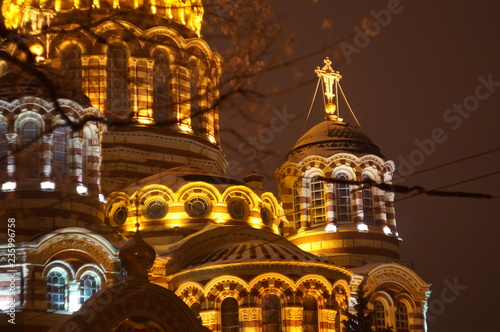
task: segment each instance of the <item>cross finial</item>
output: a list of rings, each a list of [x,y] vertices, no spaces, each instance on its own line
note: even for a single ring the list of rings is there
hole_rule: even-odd
[[[334,88],[336,90],[338,82],[342,77],[338,71],[334,71],[331,65],[332,63],[327,56],[324,61],[325,64],[323,68],[317,67],[315,71],[319,78],[323,80],[325,90],[325,94],[327,101],[325,108],[325,112],[327,113],[327,118],[331,120],[336,120],[343,121],[334,114],[336,110],[336,105],[333,101],[333,97],[337,97],[334,92]]]

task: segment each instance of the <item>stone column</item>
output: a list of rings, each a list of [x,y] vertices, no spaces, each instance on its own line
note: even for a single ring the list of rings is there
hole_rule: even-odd
[[[251,332],[258,331],[262,323],[260,319],[261,315],[261,308],[257,307],[247,307],[241,308],[240,306],[239,310],[240,322],[240,332]]]
[[[329,223],[334,223],[335,219],[334,204],[334,184],[332,183],[326,183],[325,185],[326,193],[325,197],[326,211],[326,222]]]
[[[53,135],[54,134],[50,133],[48,134],[44,134],[43,137],[42,153],[43,157],[42,180],[41,179],[42,182],[51,181],[52,175],[52,165],[53,155],[52,151],[53,147]]]
[[[396,227],[396,222],[394,204],[394,198],[395,194],[392,192],[386,192],[385,195],[385,202],[386,210],[387,224],[393,233],[394,234],[398,233],[397,232]]]
[[[335,329],[335,321],[337,313],[337,311],[332,309],[324,309],[320,311],[319,324],[320,327],[319,331],[338,331],[336,330]]]
[[[8,141],[7,150],[7,181],[10,182],[15,182],[16,178],[15,174],[16,172],[15,155],[14,153],[16,149],[16,143],[18,134],[14,133],[5,134],[5,135]]]
[[[76,137],[72,139],[73,153],[71,157],[70,170],[70,178],[72,178],[74,183],[82,183],[83,179],[82,169],[83,167],[82,160],[82,156],[83,138]]]
[[[354,217],[353,218],[353,222],[358,223],[363,222],[364,214],[363,209],[362,190],[358,187],[353,186],[351,193],[354,203],[352,205],[354,209],[353,213]]]
[[[284,315],[284,320],[281,324],[286,327],[284,331],[289,332],[302,332],[303,311],[303,307],[285,307],[284,309],[285,317]]]
[[[203,310],[199,312],[202,320],[202,325],[208,328],[213,331],[217,331],[220,330],[220,325],[218,324],[219,320],[219,314],[220,313],[215,310]]]

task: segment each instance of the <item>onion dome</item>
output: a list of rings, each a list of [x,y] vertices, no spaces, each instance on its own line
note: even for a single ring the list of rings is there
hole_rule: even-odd
[[[372,142],[368,137],[357,128],[351,126],[347,123],[333,120],[327,120],[313,127],[299,139],[288,155],[287,160],[297,162],[310,155],[316,155],[328,157],[336,153],[347,152],[359,156],[370,154],[376,155],[383,158],[379,147]]]
[[[127,279],[132,280],[140,280],[147,281],[148,270],[153,266],[156,256],[154,248],[147,244],[142,238],[138,230],[134,236],[134,237],[126,242],[122,248],[120,249],[119,256],[123,266],[127,272]]]

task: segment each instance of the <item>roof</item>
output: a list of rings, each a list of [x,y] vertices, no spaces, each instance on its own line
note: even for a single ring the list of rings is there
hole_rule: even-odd
[[[331,264],[326,260],[307,252],[280,236],[265,230],[256,229],[248,226],[227,226],[209,225],[204,229],[170,246],[156,249],[159,256],[168,257],[171,262],[167,272],[171,274],[181,270],[204,266],[240,263],[249,263],[261,261],[304,262]]]
[[[316,155],[328,157],[336,153],[348,152],[358,156],[369,154],[373,154],[383,158],[380,148],[376,145],[363,133],[357,128],[352,126],[347,123],[331,120],[327,120],[318,124],[311,129],[299,139],[288,155],[287,160],[297,162],[310,155]]]

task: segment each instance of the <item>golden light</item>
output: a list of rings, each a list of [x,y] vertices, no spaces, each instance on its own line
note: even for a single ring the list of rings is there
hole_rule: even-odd
[[[37,43],[30,46],[30,51],[38,57],[40,57],[44,52],[44,47],[40,44]]]
[[[137,116],[137,120],[139,123],[144,125],[153,124],[154,122],[152,115],[152,110],[147,108],[143,109],[140,109],[136,112]]]
[[[183,124],[179,124],[179,126],[180,130],[184,132],[189,133],[191,132],[191,129],[189,125]]]
[[[335,114],[337,108],[335,104],[333,103],[328,103],[326,106],[326,113],[329,115],[334,115],[334,112]]]

